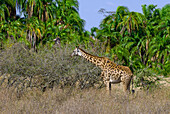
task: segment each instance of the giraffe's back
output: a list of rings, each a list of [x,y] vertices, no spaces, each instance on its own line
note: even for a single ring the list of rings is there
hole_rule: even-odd
[[[132,75],[132,73],[129,67],[128,66],[118,65],[111,61],[110,59],[106,58],[105,58],[107,62],[106,63],[107,65],[106,66],[107,68],[106,69],[113,71],[118,71],[116,72],[123,71],[127,73],[127,74]]]
[[[128,75],[132,75],[132,72],[128,66],[126,66],[118,65],[117,68],[121,70],[126,72]]]

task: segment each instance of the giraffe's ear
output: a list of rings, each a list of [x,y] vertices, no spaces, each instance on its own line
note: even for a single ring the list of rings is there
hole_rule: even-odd
[[[79,46],[76,46],[77,49],[79,49]]]

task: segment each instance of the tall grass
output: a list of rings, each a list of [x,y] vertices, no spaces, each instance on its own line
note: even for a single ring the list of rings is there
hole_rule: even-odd
[[[123,114],[139,114],[137,113],[144,114],[169,114],[170,112],[170,108],[169,110],[170,104],[170,88],[164,88],[158,89],[158,88],[153,91],[148,93],[144,91],[140,91],[133,96],[127,96],[123,94],[120,90],[116,88],[112,89],[112,91],[111,95],[106,94],[106,90],[104,88],[102,89],[84,89],[82,90],[78,89],[74,89],[71,94],[68,94],[69,89],[63,89],[65,90],[59,89],[47,90],[46,92],[42,92],[37,90],[26,91],[28,92],[24,94],[24,96],[19,99],[16,96],[10,89],[6,89],[0,88],[0,110],[2,114],[15,113],[20,114],[25,113],[58,114],[93,114],[97,113],[102,114]]]

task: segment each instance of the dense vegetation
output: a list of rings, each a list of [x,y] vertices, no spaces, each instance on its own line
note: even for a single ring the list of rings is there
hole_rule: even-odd
[[[155,72],[158,71],[157,73],[162,73],[165,75],[170,72],[169,49],[170,51],[170,35],[169,37],[170,31],[170,5],[168,4],[161,9],[157,9],[156,6],[152,5],[146,6],[147,5],[142,5],[143,14],[136,12],[130,12],[127,7],[121,6],[119,6],[115,12],[109,15],[104,18],[100,25],[100,28],[95,28],[97,27],[92,28],[92,34],[95,38],[100,39],[103,41],[106,41],[107,45],[106,53],[109,53],[114,58],[116,55],[120,61],[124,61],[124,65],[132,66],[135,69],[139,69],[147,67],[151,68],[155,70]],[[105,13],[105,10],[101,10],[99,11]]]
[[[56,85],[75,85],[78,80],[80,88],[95,86],[93,85],[99,81],[99,69],[93,66],[89,66],[88,62],[82,69],[79,68],[85,64],[84,60],[78,64],[72,59],[68,57],[75,45],[81,45],[90,52],[96,55],[108,57],[119,64],[129,66],[137,77],[136,80],[136,86],[140,86],[139,82],[143,81],[144,85],[153,83],[157,80],[156,75],[160,75],[169,76],[170,70],[170,35],[170,4],[165,5],[163,8],[159,9],[154,5],[142,5],[143,13],[135,12],[130,12],[128,8],[120,5],[115,12],[108,12],[103,9],[99,11],[106,16],[101,22],[99,28],[95,27],[91,28],[91,31],[86,31],[84,28],[85,21],[80,18],[78,11],[79,5],[77,0],[0,0],[0,47],[1,51],[0,58],[0,74],[10,74],[8,81],[8,86],[14,85],[20,92],[26,87],[33,87],[38,86],[42,89]],[[36,85],[38,82],[31,81],[38,76],[41,81],[38,85]],[[16,13],[16,9],[20,12],[18,16]],[[6,79],[5,75],[1,82],[1,83]],[[93,78],[89,78],[90,75],[94,74]],[[94,67],[94,69],[88,71],[88,69]],[[83,72],[87,70],[87,74]]]

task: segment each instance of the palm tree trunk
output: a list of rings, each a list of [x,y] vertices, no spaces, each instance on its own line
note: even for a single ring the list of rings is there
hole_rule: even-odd
[[[30,19],[32,17],[33,13],[33,4],[32,2],[30,9],[29,7],[27,13],[28,11],[28,19]]]
[[[27,9],[28,15],[28,19],[30,19],[32,17],[33,13],[33,2],[30,7],[28,5],[28,11]],[[29,29],[27,32],[27,37],[29,42],[30,42],[32,48],[33,43],[32,45],[32,33]]]
[[[36,36],[35,32],[33,32],[34,39],[33,42],[33,46],[35,52],[36,50]]]
[[[146,44],[146,49],[145,53],[146,57],[145,64],[145,66],[148,60],[149,55],[148,51],[149,47],[149,39],[147,39]]]
[[[146,44],[146,52],[148,52],[149,46],[149,39],[147,39]]]

